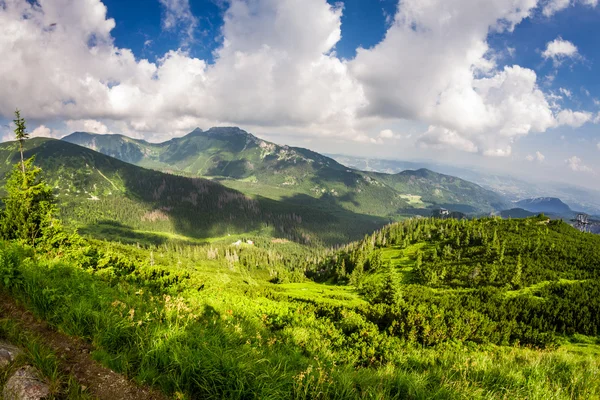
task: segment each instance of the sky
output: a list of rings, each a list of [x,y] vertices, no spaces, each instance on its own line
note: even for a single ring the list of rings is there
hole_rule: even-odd
[[[122,134],[157,142],[188,133],[196,127],[238,126],[264,139],[330,153],[408,160],[427,160],[504,172],[524,178],[563,181],[600,189],[600,7],[595,0],[175,0],[0,0],[0,139],[11,140],[13,110],[20,108],[33,136],[61,137],[75,131]]]

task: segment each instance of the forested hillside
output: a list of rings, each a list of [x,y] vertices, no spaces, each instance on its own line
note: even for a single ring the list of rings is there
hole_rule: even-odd
[[[491,218],[470,221],[460,220],[418,219],[388,226],[359,242],[350,244],[330,258],[313,277],[318,280],[332,280],[357,287],[368,301],[391,305],[365,315],[371,322],[402,339],[428,345],[451,340],[465,340],[506,345],[518,343],[544,347],[558,343],[563,335],[579,334],[597,336],[600,332],[600,236],[580,232],[561,221],[550,221],[546,216],[518,220]]]
[[[231,234],[262,234],[310,243],[340,243],[352,237],[359,237],[385,223],[385,219],[355,215],[350,212],[339,212],[333,215],[301,205],[293,206],[258,196],[248,196],[206,179],[184,177],[141,168],[64,141],[37,138],[26,141],[25,157],[35,156],[37,164],[42,167],[44,176],[53,188],[59,202],[62,217],[64,221],[86,232],[119,238],[142,241],[153,232],[174,234],[194,238],[211,238]],[[0,144],[0,158],[5,161],[0,166],[0,176],[5,176],[19,157],[17,141]]]
[[[362,240],[335,251],[324,251],[266,238],[236,247],[225,241],[199,246],[165,244],[145,247],[72,239],[54,250],[37,252],[15,245],[4,244],[0,249],[0,286],[55,327],[94,343],[94,357],[114,369],[179,399],[214,398],[248,399],[279,398],[315,399],[361,398],[584,399],[600,397],[598,332],[600,328],[599,237],[576,232],[567,225],[541,217],[522,220],[485,219],[472,221],[422,219],[391,225]]]
[[[163,143],[152,144],[118,135],[98,135],[80,132],[67,136],[63,140],[78,144],[141,166],[191,176],[201,176],[222,179],[224,184],[247,193],[258,193],[271,198],[297,204],[309,203],[326,211],[339,208],[358,213],[391,217],[399,215],[430,214],[430,209],[441,206],[451,208],[456,211],[478,214],[501,210],[507,207],[506,201],[497,194],[460,179],[435,173],[428,170],[408,171],[395,175],[367,173],[346,167],[332,159],[306,149],[278,145],[258,138],[238,128],[212,128],[207,131],[197,129],[182,138],[175,138]]]

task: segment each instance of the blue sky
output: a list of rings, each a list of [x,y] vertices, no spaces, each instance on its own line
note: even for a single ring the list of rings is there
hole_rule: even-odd
[[[315,150],[387,158],[435,160],[526,175],[533,179],[552,179],[600,186],[600,81],[598,77],[600,58],[600,6],[596,0],[342,0],[45,0],[34,6],[28,0],[10,0],[0,12],[0,49],[21,49],[6,53],[0,73],[0,137],[10,138],[10,114],[17,106],[23,110],[35,135],[60,137],[75,130],[125,134],[157,141],[184,134],[197,126],[237,125],[272,141],[309,147]]]

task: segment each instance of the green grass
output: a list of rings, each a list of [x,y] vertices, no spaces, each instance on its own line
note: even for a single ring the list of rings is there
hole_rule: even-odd
[[[399,272],[406,273],[402,305],[369,304],[361,289],[334,283],[330,278],[320,284],[305,277],[321,270],[320,253],[291,242],[273,243],[270,238],[258,237],[255,246],[236,248],[224,241],[201,245],[163,244],[147,248],[99,241],[85,242],[98,253],[89,253],[83,246],[65,251],[57,258],[8,244],[0,246],[0,284],[41,318],[66,333],[93,342],[95,359],[139,382],[157,387],[168,395],[184,399],[407,399],[591,399],[600,397],[600,346],[596,337],[577,335],[557,335],[560,343],[548,345],[545,349],[513,345],[493,345],[480,331],[492,334],[504,326],[494,320],[480,318],[479,308],[451,308],[458,303],[474,304],[477,288],[428,287],[416,283],[411,275],[417,252],[431,253],[432,242],[421,241],[404,249],[395,245],[382,250],[382,261],[390,261]],[[506,300],[505,290],[481,291],[487,302],[475,306],[492,308],[491,312],[504,311],[489,305],[490,298]],[[535,293],[526,289],[514,299],[521,301]],[[381,279],[385,273],[379,269],[365,279]]]
[[[81,387],[73,377],[63,372],[60,366],[60,357],[48,347],[44,345],[39,337],[34,334],[27,332],[19,322],[11,319],[0,318],[0,339],[8,342],[21,348],[24,352],[5,370],[0,370],[0,387],[3,387],[6,382],[15,371],[26,365],[30,365],[39,371],[49,387],[50,391],[50,399],[62,399],[85,400],[93,398],[83,391]]]
[[[276,290],[282,294],[288,296],[292,299],[332,305],[343,306],[350,308],[368,304],[365,300],[361,298],[355,289],[347,286],[330,285],[317,283],[309,281],[309,282],[281,284],[275,286]]]

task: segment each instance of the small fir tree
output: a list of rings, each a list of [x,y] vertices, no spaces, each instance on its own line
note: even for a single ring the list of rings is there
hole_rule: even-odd
[[[21,168],[24,179],[27,172],[25,172],[24,149],[24,141],[30,137],[26,130],[26,123],[25,119],[21,117],[20,109],[15,111],[15,120],[13,121],[16,127],[14,131],[16,139],[19,143],[20,152],[21,160]],[[25,185],[25,178],[24,183]]]

